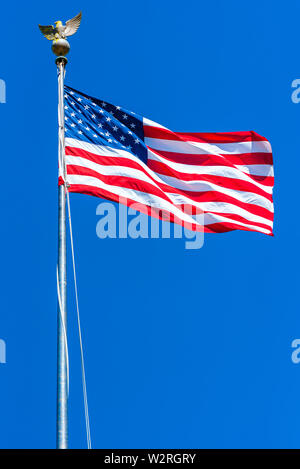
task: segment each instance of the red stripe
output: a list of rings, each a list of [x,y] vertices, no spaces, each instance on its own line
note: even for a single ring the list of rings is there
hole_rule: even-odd
[[[155,127],[144,125],[144,135],[145,137],[169,140],[180,141],[192,141],[206,143],[233,143],[255,141],[267,141],[267,139],[252,131],[245,132],[205,133],[195,133],[177,132],[175,133],[167,129]]]
[[[229,165],[227,166],[240,165],[265,164],[273,165],[273,160],[272,153],[250,153],[230,155],[228,154],[224,155],[204,154],[187,154],[164,151],[158,151],[151,148],[151,152],[159,155],[170,161],[183,164],[199,166],[208,165]]]
[[[71,147],[66,147],[66,155],[84,158],[95,163],[106,166],[125,166],[136,169],[140,170],[148,174],[141,165],[138,160],[135,161],[129,158],[121,156],[115,157],[117,156],[111,156],[101,155],[95,154],[79,148]]]
[[[197,141],[205,143],[233,143],[253,141],[268,141],[266,138],[260,135],[253,131],[245,131],[247,132],[240,131],[242,132],[229,132],[207,133],[177,133],[182,139],[189,141]]]
[[[216,223],[204,226],[204,232],[211,233],[223,233],[236,230],[253,231],[260,232],[261,234],[265,234],[254,228],[250,228],[242,227],[240,225],[233,223],[224,222],[220,223]],[[271,236],[273,236],[273,234],[271,230],[270,233],[265,233]]]

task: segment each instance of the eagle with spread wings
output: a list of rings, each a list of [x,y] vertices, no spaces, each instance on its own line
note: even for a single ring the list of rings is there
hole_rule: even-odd
[[[80,25],[82,14],[81,12],[73,18],[67,21],[65,25],[63,25],[62,21],[55,21],[55,27],[51,25],[45,26],[39,25],[39,28],[43,35],[49,40],[54,40],[63,39],[76,33]]]

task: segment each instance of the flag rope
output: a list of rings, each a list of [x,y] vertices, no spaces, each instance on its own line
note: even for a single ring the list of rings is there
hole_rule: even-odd
[[[76,305],[77,317],[78,330],[80,346],[81,362],[81,366],[82,380],[84,403],[85,419],[87,442],[88,449],[92,448],[91,440],[90,425],[89,413],[88,408],[88,402],[86,381],[85,364],[82,338],[81,325],[78,296],[76,269],[74,250],[73,235],[72,226],[71,213],[69,193],[65,184],[66,193],[67,199],[68,215],[69,225],[70,239],[72,259],[73,271],[74,285]]]
[[[57,292],[59,308],[60,316],[61,324],[62,322],[63,331],[65,346],[66,359],[67,373],[67,391],[69,397],[69,358],[68,345],[66,327],[62,312],[62,305],[60,292],[59,285],[59,279],[58,264],[57,266],[56,272],[57,274]]]

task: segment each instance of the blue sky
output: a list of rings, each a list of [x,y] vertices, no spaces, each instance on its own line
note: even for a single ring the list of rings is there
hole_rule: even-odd
[[[300,144],[300,106],[291,102],[291,81],[300,77],[299,52],[299,3],[293,0],[284,5],[264,0],[247,2],[229,1],[116,1],[110,2],[53,1],[44,3],[32,1],[16,6],[10,2],[2,6],[2,30],[1,77],[7,84],[7,104],[0,104],[2,172],[1,291],[0,337],[7,343],[7,364],[0,364],[0,448],[51,448],[55,446],[56,342],[57,172],[57,94],[56,71],[50,45],[40,34],[37,25],[68,19],[83,10],[82,26],[72,40],[66,82],[73,87],[146,116],[176,131],[227,131],[254,130],[268,138],[273,146],[275,170],[275,213],[274,238],[256,233],[238,231],[221,235],[206,235],[204,247],[197,251],[185,250],[182,239],[100,240],[96,235],[96,208],[100,199],[71,193],[74,231],[93,446],[101,448],[299,448],[300,366],[291,362],[291,340],[300,337],[298,175]],[[80,376],[80,361],[71,273],[69,269],[70,424],[69,447],[85,447],[84,418]]]

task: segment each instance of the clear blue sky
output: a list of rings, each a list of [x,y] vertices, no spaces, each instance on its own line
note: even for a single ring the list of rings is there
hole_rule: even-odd
[[[0,104],[2,166],[1,295],[0,336],[7,343],[7,365],[0,364],[0,447],[46,448],[55,446],[56,378],[56,285],[57,227],[57,94],[56,71],[50,45],[40,34],[37,25],[68,19],[83,10],[82,26],[72,40],[67,73],[67,85],[142,114],[176,131],[235,131],[252,129],[268,138],[272,143],[275,167],[275,213],[274,238],[256,233],[238,231],[222,235],[205,235],[205,246],[198,251],[186,251],[182,240],[99,240],[96,235],[96,208],[100,199],[76,194],[71,195],[83,332],[93,445],[99,448],[205,448],[300,447],[300,366],[291,362],[291,341],[300,337],[299,255],[299,206],[300,105],[291,102],[291,81],[300,77],[299,39],[299,3],[294,0],[284,4],[264,0],[240,1],[169,1],[55,1],[43,3],[34,1],[16,5],[10,1],[2,6],[1,78],[7,83],[7,104]],[[70,407],[70,447],[85,447],[85,440],[79,352],[71,279],[69,285],[69,338],[71,369]]]

